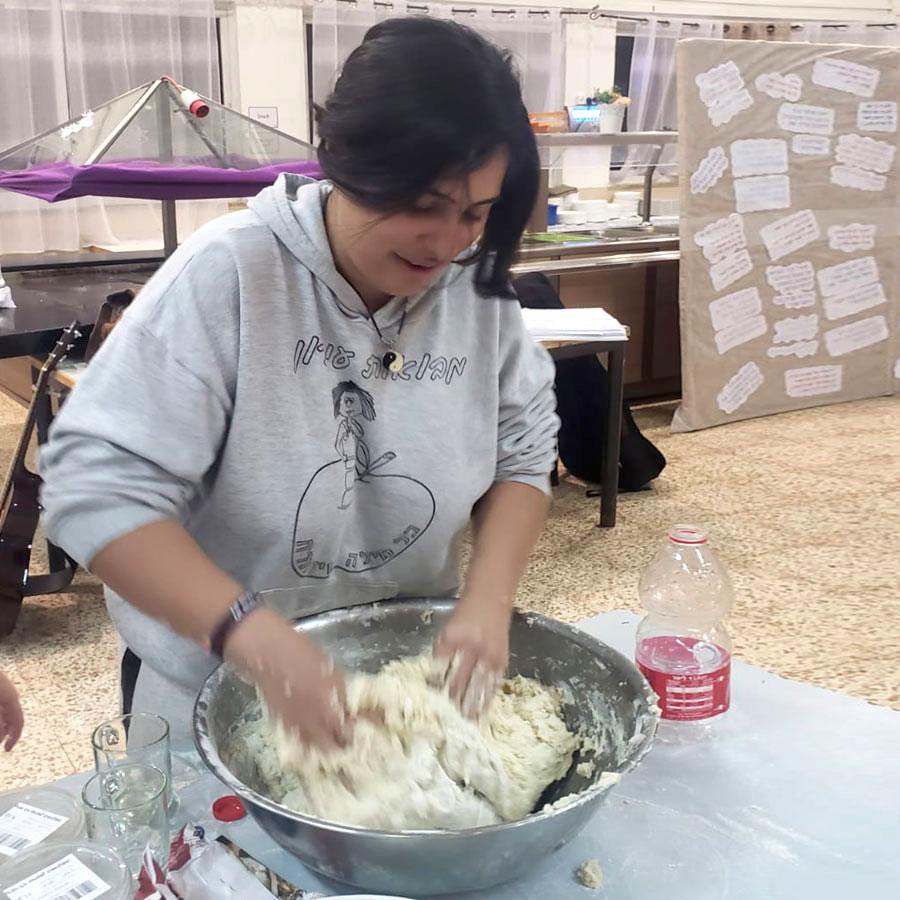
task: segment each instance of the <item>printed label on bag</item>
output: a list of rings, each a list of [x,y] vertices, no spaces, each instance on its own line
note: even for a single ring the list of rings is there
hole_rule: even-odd
[[[707,642],[685,637],[656,637],[642,641],[637,654],[638,667],[656,694],[663,719],[683,721],[703,720],[724,713],[730,706],[730,682],[731,660],[729,652]],[[703,653],[723,661],[716,668],[705,672],[696,672],[696,660]],[[681,674],[656,669],[651,661],[664,658],[675,667],[683,669]]]
[[[67,818],[24,803],[20,803],[0,815],[0,855],[11,856],[41,842],[69,820]]]
[[[8,900],[94,900],[110,890],[110,886],[73,855],[69,854],[46,868],[5,889]]]

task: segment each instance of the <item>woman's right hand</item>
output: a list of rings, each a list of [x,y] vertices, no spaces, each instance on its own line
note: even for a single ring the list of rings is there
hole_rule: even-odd
[[[287,621],[271,609],[261,608],[256,610],[234,629],[225,644],[225,659],[237,667],[255,682],[271,712],[303,743],[325,751],[333,750],[348,743],[351,727],[346,708],[344,675],[325,654],[307,637],[295,631]]]

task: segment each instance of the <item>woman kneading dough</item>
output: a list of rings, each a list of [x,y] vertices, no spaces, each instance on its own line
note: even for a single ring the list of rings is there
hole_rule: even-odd
[[[471,714],[483,704],[507,665],[509,625],[515,589],[546,516],[557,429],[550,357],[530,340],[509,286],[509,266],[536,198],[539,166],[534,138],[508,56],[473,32],[452,22],[410,17],[376,24],[346,62],[331,98],[316,110],[322,182],[285,174],[250,202],[248,209],[213,221],[180,247],[143,289],[92,362],[57,419],[41,459],[45,524],[50,538],[104,581],[109,612],[122,640],[123,711],[152,712],[169,719],[175,739],[189,736],[192,706],[204,679],[223,657],[253,679],[270,709],[301,741],[325,751],[346,743],[352,723],[344,713],[344,677],[307,636],[296,633],[285,618],[392,596],[456,596],[460,598],[434,649],[440,658],[454,658],[450,694]],[[474,552],[461,587],[458,549],[469,519],[474,521]],[[276,605],[261,603],[257,591],[280,589]]]

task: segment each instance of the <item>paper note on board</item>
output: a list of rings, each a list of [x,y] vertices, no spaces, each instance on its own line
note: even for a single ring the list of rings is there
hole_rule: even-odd
[[[752,105],[754,101],[746,87],[739,69],[733,61],[728,61],[694,77],[700,93],[701,101],[706,105],[709,118],[713,125],[717,127],[727,123],[739,113]]]
[[[779,292],[792,292],[813,290],[815,286],[815,270],[811,261],[804,261],[782,266],[768,266],[765,271],[766,279],[770,286]]]
[[[732,326],[745,319],[759,315],[762,310],[762,301],[757,287],[751,287],[726,295],[710,303],[709,308],[713,328],[719,330]]]
[[[820,239],[821,235],[817,219],[811,210],[806,209],[775,221],[760,229],[760,236],[772,261],[776,261]]]
[[[888,301],[881,283],[875,283],[856,288],[843,293],[824,298],[823,303],[827,319],[831,321],[838,320],[881,305]]]
[[[831,138],[823,135],[799,134],[795,134],[792,138],[791,147],[793,152],[798,155],[819,156],[828,156],[831,152]]]
[[[893,165],[896,149],[893,144],[866,136],[862,136],[855,134],[843,134],[838,137],[835,153],[835,158],[837,162],[849,167],[868,170],[883,174],[888,173]]]
[[[714,287],[717,292],[724,289],[752,272],[753,268],[751,257],[746,250],[742,250],[737,253],[722,260],[710,266],[710,277]]]
[[[857,127],[860,131],[877,132],[897,132],[897,116],[898,104],[894,101],[870,101],[859,103],[857,113]]]
[[[728,123],[739,113],[749,108],[753,103],[753,99],[747,90],[742,90],[737,93],[729,96],[719,103],[709,108],[708,113],[712,124],[717,127]]]
[[[885,190],[887,183],[886,176],[861,169],[839,165],[830,167],[830,181],[838,186],[851,188],[859,190],[876,192]]]
[[[740,214],[761,211],[789,209],[791,205],[790,178],[785,175],[764,175],[744,178],[737,178],[733,181],[735,197],[736,209]]]
[[[827,365],[790,369],[785,372],[785,389],[788,396],[796,398],[821,395],[839,392],[842,388],[842,365]]]
[[[746,403],[750,396],[757,391],[764,381],[763,373],[755,362],[748,362],[740,368],[737,372],[724,386],[717,395],[717,404],[720,409],[727,414],[731,414]]]
[[[875,283],[880,280],[878,265],[876,259],[871,255],[851,260],[821,269],[817,272],[817,279],[819,288],[823,295],[828,296],[845,293],[867,285]]]
[[[745,83],[739,68],[733,61],[729,60],[695,76],[695,81],[698,87],[701,101],[708,106],[714,105],[722,100],[721,99],[739,91],[744,88]]]
[[[694,235],[694,243],[701,248],[705,258],[711,263],[716,263],[728,257],[747,247],[743,217],[735,212],[728,216],[715,220]]]
[[[819,344],[819,340],[812,340],[774,346],[767,348],[767,356],[774,359],[775,358],[794,356],[798,358],[804,358],[813,356],[818,352]]]
[[[783,75],[777,72],[759,74],[754,83],[757,90],[775,99],[783,99],[793,101],[799,100],[802,92],[803,80],[796,74]]]
[[[736,178],[761,175],[788,173],[788,161],[787,142],[782,139],[744,139],[732,142],[730,148],[732,175]]]
[[[817,336],[819,327],[817,314],[806,315],[781,319],[774,322],[774,333],[773,342],[777,344],[811,340]]]
[[[691,176],[690,181],[691,192],[695,194],[702,194],[707,192],[717,183],[728,168],[728,160],[723,148],[720,146],[711,148]]]
[[[718,353],[722,355],[735,347],[765,335],[768,330],[766,319],[762,315],[743,319],[715,333],[715,341]]]
[[[776,293],[772,298],[775,305],[781,306],[787,309],[796,309],[809,308],[815,306],[817,299],[817,293],[813,290],[807,291],[792,291],[784,293]]]
[[[829,249],[842,251],[846,253],[854,253],[874,249],[877,226],[873,224],[866,224],[854,223],[846,225],[835,225],[828,228]]]
[[[886,317],[880,315],[856,321],[824,332],[824,338],[827,351],[832,356],[839,356],[862,349],[888,339],[889,335]]]
[[[834,132],[835,112],[833,108],[801,104],[783,103],[779,108],[777,115],[777,126],[787,131],[815,135],[830,135]]]
[[[812,75],[813,83],[820,86],[868,98],[873,96],[877,88],[880,78],[880,69],[843,59],[829,58],[820,58],[814,63]]]

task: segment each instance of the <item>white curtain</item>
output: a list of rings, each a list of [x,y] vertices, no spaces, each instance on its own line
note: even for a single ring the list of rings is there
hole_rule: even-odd
[[[632,101],[627,114],[627,127],[629,131],[647,131],[678,130],[675,58],[677,41],[686,38],[722,38],[722,23],[713,21],[670,19],[661,20],[653,16],[633,24],[634,43],[630,73],[629,95]],[[627,181],[642,178],[647,162],[656,149],[648,146],[629,147],[622,170],[613,177],[617,181]],[[677,148],[673,145],[665,148],[659,163],[658,172],[660,176],[677,174]]]
[[[359,45],[368,29],[381,20],[406,14],[406,3],[398,2],[390,6],[381,3],[377,8],[372,0],[362,0],[353,3],[334,0],[315,0],[312,17],[312,48],[308,48],[308,52],[312,52],[312,94],[314,103],[322,104],[331,93],[344,62],[352,51]]]
[[[513,54],[522,82],[524,99],[529,110],[537,112],[562,108],[565,64],[563,24],[558,10],[534,12],[524,9],[506,9],[495,11],[487,7],[454,9],[450,4],[428,3],[427,15],[439,18],[453,18],[467,25]],[[405,2],[375,6],[372,0],[350,3],[337,0],[316,0],[313,10],[313,96],[316,103],[322,103],[331,91],[342,66],[350,52],[360,44],[368,28],[383,19],[408,14]],[[418,5],[409,14],[424,15]]]
[[[502,9],[498,11],[479,6],[474,14],[468,12],[454,13],[453,17],[471,27],[496,44],[511,52],[520,76],[525,104],[530,112],[556,111],[564,106],[565,46],[563,22],[558,9],[542,12],[531,12],[527,9]]]
[[[165,74],[207,96],[219,96],[214,0],[87,0],[0,0],[0,149],[14,145],[137,86]],[[91,244],[109,247],[162,246],[159,204],[146,201],[86,198],[54,204],[0,191],[0,253],[31,253],[52,250],[76,251]],[[226,210],[222,200],[179,205],[181,237],[201,222]]]
[[[900,46],[900,28],[893,24],[882,25],[859,22],[834,25],[816,22],[794,24],[791,30],[791,42],[828,43],[843,43],[882,46]]]

